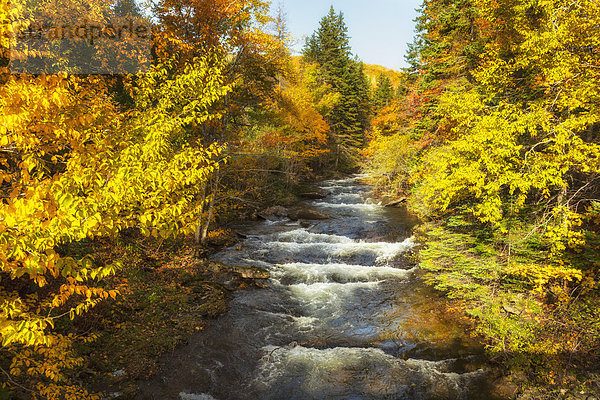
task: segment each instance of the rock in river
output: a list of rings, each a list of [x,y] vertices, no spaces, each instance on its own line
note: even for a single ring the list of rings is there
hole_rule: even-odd
[[[301,220],[299,219],[308,220],[323,220],[331,218],[328,215],[307,207],[303,207],[288,211],[288,217],[292,220]]]
[[[319,188],[315,188],[315,189],[309,191],[305,191],[298,194],[300,198],[314,200],[323,199],[329,195],[329,192],[325,190]]]
[[[259,218],[266,220],[275,220],[279,218],[282,218],[287,216],[288,212],[286,208],[281,206],[273,206],[264,210],[257,214]]]

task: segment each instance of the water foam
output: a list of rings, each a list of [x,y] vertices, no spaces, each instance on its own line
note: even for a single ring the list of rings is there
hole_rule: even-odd
[[[393,260],[396,256],[409,250],[414,246],[414,240],[412,237],[398,243],[380,242],[365,242],[357,241],[347,238],[348,242],[328,243],[329,242],[321,243],[317,242],[313,243],[283,242],[269,242],[264,245],[268,251],[287,252],[293,255],[306,255],[319,256],[329,259],[333,257],[338,258],[342,258],[363,255],[368,255],[374,257],[377,263],[382,263]]]
[[[343,203],[348,202],[362,202],[364,201],[362,196],[358,193],[341,193],[331,196],[331,199],[337,202]]]
[[[277,278],[282,277],[290,277],[298,279],[307,284],[313,283],[334,281],[340,283],[370,281],[378,281],[387,278],[404,278],[414,270],[406,270],[390,267],[376,267],[360,265],[338,264],[319,264],[297,263],[278,264],[280,269],[273,271],[272,275]]]
[[[379,204],[359,203],[337,203],[319,202],[315,202],[314,205],[319,207],[326,208],[335,209],[350,210],[354,211],[363,212],[376,211],[381,210],[381,206]]]
[[[307,243],[352,243],[355,241],[347,237],[335,235],[314,233],[310,232],[305,229],[297,229],[290,231],[281,233],[276,236],[277,241],[284,242]]]
[[[327,299],[333,296],[337,297],[351,294],[351,292],[357,289],[368,289],[376,287],[381,281],[372,281],[370,282],[352,282],[346,283],[330,282],[302,283],[291,285],[289,285],[289,288],[297,297],[308,301],[313,300],[320,300]]]
[[[377,348],[358,348],[340,347],[321,349],[298,346],[281,347],[267,346],[263,348],[265,355],[261,360],[257,380],[273,388],[284,387],[290,381],[298,380],[302,382],[300,386],[303,392],[299,397],[327,398],[348,395],[347,380],[357,381],[362,393],[360,399],[402,398],[469,399],[469,394],[467,388],[470,381],[481,378],[484,372],[480,370],[463,373],[447,372],[448,366],[454,360],[430,361],[410,359],[405,361],[392,356]]]

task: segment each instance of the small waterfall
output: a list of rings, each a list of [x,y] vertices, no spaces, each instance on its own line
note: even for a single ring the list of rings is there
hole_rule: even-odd
[[[286,282],[287,284],[303,282],[309,284],[321,282],[330,282],[341,283],[377,281],[392,277],[403,278],[409,273],[413,272],[413,269],[405,270],[397,268],[382,266],[374,266],[339,264],[333,263],[325,264],[289,263],[277,265],[272,271],[272,279],[278,283]]]
[[[257,382],[273,390],[269,398],[286,399],[320,399],[343,398],[377,399],[381,398],[398,399],[439,399],[443,398],[456,399],[463,398],[464,388],[473,379],[479,379],[481,371],[461,374],[451,372],[455,360],[446,360],[436,362],[410,359],[404,360],[391,356],[380,349],[372,348],[352,348],[342,347],[319,349],[297,346],[290,348],[266,347],[257,378]],[[346,388],[351,384],[356,390],[350,398]],[[287,390],[289,384],[296,386],[298,391],[291,392]]]

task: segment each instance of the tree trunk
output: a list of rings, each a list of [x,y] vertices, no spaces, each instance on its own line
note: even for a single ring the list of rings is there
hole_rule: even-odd
[[[202,217],[204,212],[204,203],[206,199],[206,183],[203,184],[202,196],[200,213],[198,217],[198,222],[196,227],[194,236],[195,242],[196,244],[200,244],[200,243],[203,221]]]
[[[205,245],[210,224],[212,217],[214,206],[214,201],[217,193],[220,176],[220,171],[218,168],[215,173],[215,176],[213,180],[211,191],[212,191],[211,196],[208,207],[208,212],[205,223],[203,228],[200,242]]]

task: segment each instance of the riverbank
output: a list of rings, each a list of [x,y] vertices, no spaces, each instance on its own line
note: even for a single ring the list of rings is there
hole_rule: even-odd
[[[167,241],[145,238],[135,232],[120,237],[116,243],[98,243],[95,257],[121,260],[127,266],[106,284],[119,290],[120,294],[116,299],[104,302],[74,322],[75,331],[96,336],[95,340],[77,347],[78,353],[84,358],[85,366],[78,368],[84,385],[95,392],[102,392],[111,398],[130,399],[137,393],[137,382],[148,378],[159,371],[158,358],[185,343],[192,334],[206,328],[211,320],[227,311],[227,303],[233,291],[261,285],[255,277],[208,261],[207,257],[224,246],[233,244],[236,239],[229,231],[217,230],[211,236],[209,243],[200,249],[191,240]]]

